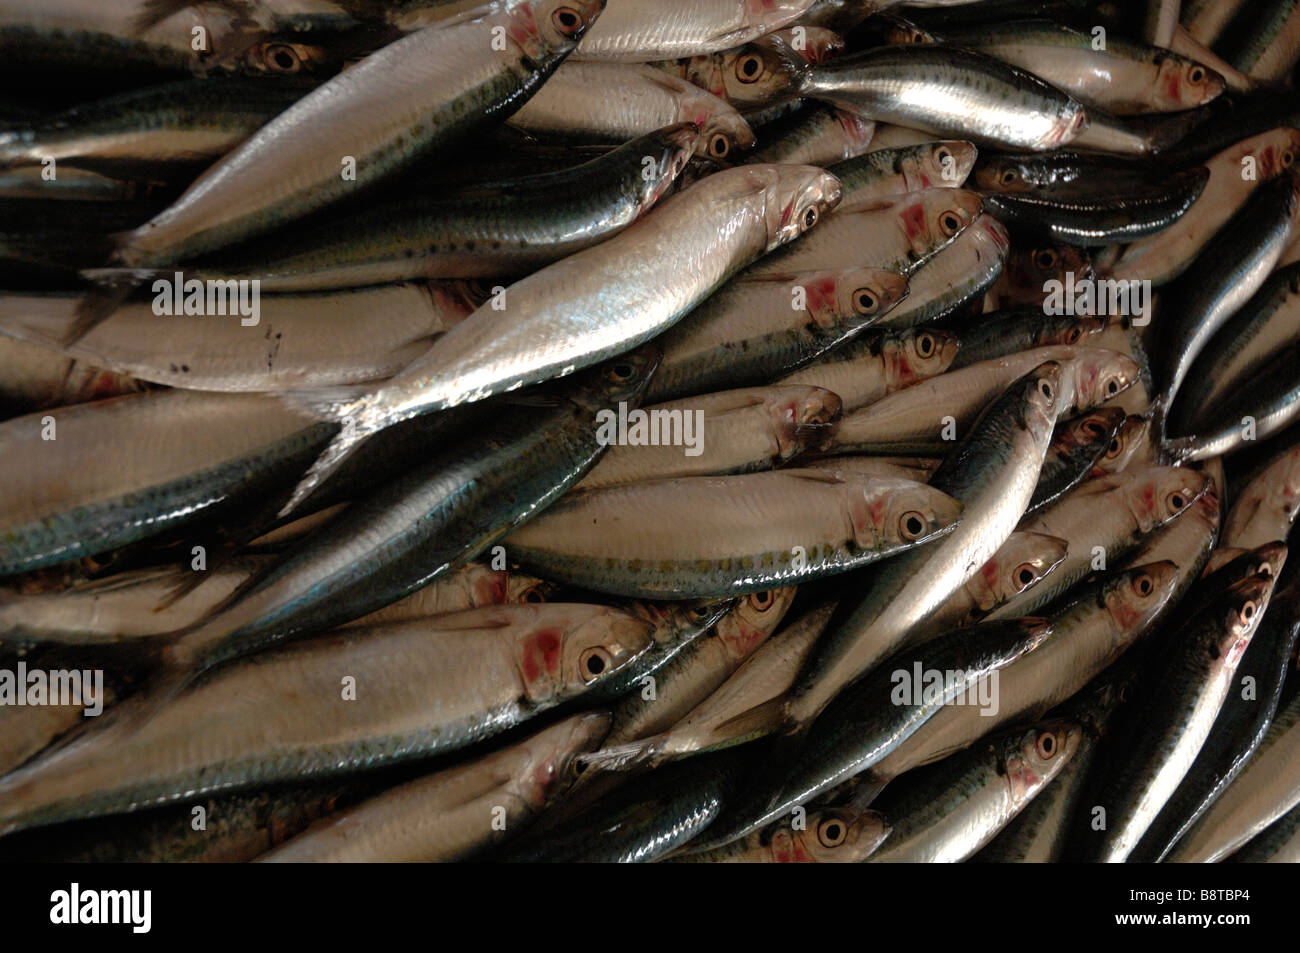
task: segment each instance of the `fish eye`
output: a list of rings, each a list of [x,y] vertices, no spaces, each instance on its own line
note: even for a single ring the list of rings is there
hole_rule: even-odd
[[[1154,590],[1154,584],[1149,575],[1143,573],[1136,578],[1133,583],[1133,590],[1140,596],[1149,596]]]
[[[1106,457],[1109,459],[1113,458],[1119,454],[1122,445],[1119,438],[1117,436],[1111,440],[1107,450]]]
[[[1201,66],[1197,65],[1191,68],[1188,74],[1188,78],[1191,83],[1196,84],[1203,82],[1206,77],[1205,71]]]
[[[1036,751],[1040,758],[1048,760],[1054,757],[1058,750],[1056,740],[1053,734],[1049,732],[1045,732],[1037,737],[1036,746]]]
[[[763,71],[761,58],[755,54],[747,54],[737,60],[735,70],[737,77],[742,83],[748,84],[758,81]]]
[[[929,333],[923,333],[916,338],[916,349],[918,354],[923,357],[929,357],[936,351],[936,345],[934,339]]]
[[[1283,168],[1288,168],[1295,162],[1295,155],[1293,150],[1287,149],[1281,156],[1281,164]]]
[[[941,166],[947,163],[952,157],[951,152],[946,147],[942,147],[936,151],[935,155]]]
[[[853,295],[853,301],[855,310],[861,314],[870,314],[875,312],[879,306],[879,302],[876,296],[868,289],[863,288],[855,291]]]
[[[721,133],[716,133],[711,137],[708,147],[708,154],[717,159],[725,158],[730,153],[730,144],[726,136]]]
[[[1171,510],[1175,512],[1180,512],[1186,506],[1188,501],[1186,496],[1182,491],[1176,490],[1168,494],[1167,501]]]
[[[552,21],[557,30],[566,37],[574,36],[582,27],[583,23],[580,13],[571,7],[563,6],[556,9],[552,15]]]
[[[522,598],[522,602],[532,604],[543,603],[545,600],[544,595],[538,587],[534,586],[525,591]]]
[[[820,843],[824,846],[830,848],[836,847],[843,843],[847,835],[847,830],[844,824],[837,819],[831,818],[821,822],[818,827],[817,836]]]
[[[1083,423],[1080,428],[1083,433],[1088,436],[1094,438],[1098,437],[1103,431],[1102,426],[1094,419],[1090,418]]]
[[[1255,616],[1257,609],[1256,603],[1252,601],[1247,601],[1242,607],[1240,611],[1240,616],[1243,622],[1249,623]]]
[[[288,73],[298,72],[302,67],[302,61],[296,50],[289,44],[270,44],[265,49],[263,55],[263,61],[267,68],[275,72]]]
[[[1059,257],[1055,251],[1050,249],[1042,249],[1035,252],[1033,258],[1035,265],[1042,270],[1046,271],[1055,268],[1059,261]]]
[[[768,590],[752,593],[749,597],[749,602],[752,607],[761,612],[766,611],[771,608],[774,603],[774,593]]]
[[[632,364],[625,362],[619,362],[610,368],[610,376],[617,381],[625,381],[631,379],[635,373],[635,369]]]
[[[1119,382],[1114,378],[1110,378],[1106,384],[1106,391],[1107,395],[1113,397],[1119,393]]]
[[[999,182],[1003,185],[1009,185],[1015,181],[1017,177],[1017,173],[1012,169],[1005,169],[999,177]]]
[[[1036,570],[1032,563],[1026,562],[1016,568],[1012,575],[1013,580],[1015,584],[1017,593],[1023,591],[1038,579]]]
[[[1038,391],[1045,399],[1050,400],[1054,399],[1054,391],[1050,383],[1045,380],[1039,380],[1037,387]]]
[[[905,540],[914,541],[918,539],[925,533],[926,521],[922,514],[916,511],[908,511],[901,516],[899,522],[900,533]]]
[[[962,222],[960,217],[954,211],[944,212],[939,221],[942,232],[949,237],[956,235],[962,229]]]
[[[925,34],[919,31],[917,31],[912,34],[912,42],[915,44],[920,44],[926,42],[926,38]]]
[[[605,649],[598,647],[592,647],[583,651],[579,659],[579,673],[584,681],[590,682],[608,670],[612,661],[610,654]]]
[[[809,229],[816,225],[819,217],[818,211],[815,206],[810,206],[805,212],[803,218],[804,228]]]
[[[1068,330],[1065,340],[1065,344],[1072,345],[1078,342],[1083,337],[1083,330],[1077,325]]]

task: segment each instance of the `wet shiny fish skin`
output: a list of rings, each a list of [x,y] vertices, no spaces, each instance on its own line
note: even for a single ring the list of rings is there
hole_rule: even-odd
[[[908,48],[884,47],[837,59],[812,71],[803,85],[803,94],[858,110],[874,119],[912,126],[955,138],[990,140],[1011,148],[1048,149],[1067,144],[1088,126],[1088,115],[1080,103],[1029,73],[985,55],[956,47],[936,45]]]
[[[572,49],[603,6],[602,0],[499,0],[479,17],[417,31],[384,47],[305,96],[201,176],[176,203],[128,236],[118,248],[117,260],[129,267],[164,265],[257,234],[321,208],[409,163],[417,156],[480,128],[487,119],[517,110]],[[574,21],[567,36],[552,21],[550,12],[564,3]],[[513,41],[503,53],[494,51],[489,40],[493,26],[503,27]],[[348,180],[339,173],[343,156],[355,157],[355,179]],[[298,144],[291,152],[276,147],[286,135]]]
[[[824,387],[839,396],[843,412],[852,412],[907,387],[944,373],[960,352],[961,342],[957,334],[925,328],[914,328],[898,331],[869,329],[795,372],[778,380],[780,384]]]
[[[1097,410],[1058,425],[1046,455],[1038,484],[1026,512],[1026,517],[1054,503],[1089,476],[1092,470],[1107,453],[1117,449],[1115,441],[1127,417],[1121,408],[1104,406]]]
[[[1092,335],[1100,335],[1104,327],[1103,319],[1087,316],[1045,315],[1040,308],[989,312],[979,317],[951,325],[960,333],[961,347],[950,370],[956,370],[984,361],[1006,356],[1034,348],[1056,345],[1100,346]]]
[[[338,773],[458,748],[493,735],[586,691],[591,682],[612,677],[650,645],[650,624],[601,606],[549,604],[541,606],[503,606],[367,629],[353,629],[226,668],[175,699],[126,734],[86,732],[73,743],[0,779],[0,829],[6,832],[72,818],[129,811],[198,794]],[[357,702],[340,701],[340,671],[356,678]],[[110,757],[100,747],[103,736],[112,741]],[[299,686],[291,695],[280,690],[286,683]]]
[[[808,12],[813,0],[769,0],[760,3],[748,0],[610,0],[598,23],[580,43],[574,59],[642,62],[653,59],[678,58],[725,50],[784,27]]]
[[[502,406],[502,413],[483,423],[475,408],[470,415],[481,423],[467,440],[449,445],[346,509],[340,517],[300,543],[246,589],[236,601],[183,634],[167,650],[167,662],[183,669],[198,670],[301,634],[317,632],[383,608],[471,560],[565,492],[588,472],[603,451],[594,426],[599,412],[622,403],[635,404],[653,371],[659,355],[649,346],[576,378],[536,406]]]
[[[844,190],[844,196],[837,211],[844,212],[865,206],[886,197],[932,188],[962,188],[978,155],[974,144],[959,140],[943,140],[918,145],[873,150],[858,157],[837,162],[828,169],[840,179]]]
[[[1270,462],[1238,491],[1223,526],[1222,545],[1250,549],[1274,540],[1287,538],[1300,508],[1300,447],[1292,447]]]
[[[839,182],[815,166],[745,166],[712,175],[662,204],[632,226],[598,246],[580,251],[507,287],[503,295],[510,322],[503,327],[501,313],[489,303],[465,319],[400,374],[377,387],[309,394],[301,400],[318,415],[344,421],[344,430],[301,481],[285,511],[291,508],[370,434],[408,418],[569,373],[625,351],[666,330],[748,262],[813,227],[840,198]],[[637,275],[628,276],[627,262],[641,262]]]
[[[793,819],[775,822],[769,829],[751,834],[740,840],[704,853],[689,853],[666,858],[664,862],[689,863],[860,863],[866,860],[888,836],[890,827],[878,812],[858,810],[847,806],[814,809],[799,828],[795,828]]]
[[[771,386],[705,394],[643,408],[648,415],[692,415],[703,425],[696,434],[698,455],[688,456],[678,446],[611,446],[575,490],[679,477],[747,473],[776,468],[802,452],[819,449],[833,421],[839,418],[841,403],[837,394],[820,387]]]
[[[674,123],[692,122],[702,131],[695,145],[696,155],[722,160],[736,150],[749,148],[754,142],[754,134],[737,109],[724,100],[686,80],[649,65],[567,62],[507,123],[511,126],[529,134],[569,141],[622,142]]]
[[[856,568],[945,535],[959,518],[961,507],[942,492],[923,484],[824,470],[788,469],[726,477],[691,477],[589,490],[566,498],[506,538],[504,546],[520,564],[549,578],[598,591],[644,598],[706,598],[731,596],[809,581]]]
[[[808,364],[875,324],[907,296],[908,280],[894,271],[872,268],[858,268],[841,271],[818,271],[732,279],[654,342],[665,354],[651,383],[646,400],[654,402],[730,387],[765,384]],[[801,297],[804,308],[793,307]]]
[[[789,117],[774,122],[762,128],[761,136],[768,144],[757,149],[745,158],[750,162],[804,163],[826,167],[860,155],[868,150],[876,124],[851,112],[824,105],[806,107]]]
[[[962,753],[903,790],[891,790],[880,807],[893,829],[883,845],[868,859],[867,863],[961,863],[985,845],[1051,782],[1075,754],[1083,731],[1077,723],[1053,719],[1030,728],[1005,732]]]
[[[573,779],[574,756],[597,745],[610,720],[606,713],[590,713],[573,716],[517,744],[472,761],[396,787],[322,820],[258,859],[262,863],[452,862],[466,859],[511,837],[564,792]],[[500,828],[493,821],[504,820]]]
[[[1014,530],[1033,492],[1052,429],[1068,396],[1064,365],[1047,361],[1010,385],[992,404],[961,444],[943,462],[927,484],[951,494],[963,504],[962,518],[956,530],[936,544],[892,559],[879,568],[859,601],[843,602],[784,705],[790,726],[807,726],[841,689],[874,667],[916,625],[921,623],[988,561]]]
[[[756,110],[795,97],[802,76],[808,68],[808,62],[802,53],[795,50],[781,37],[769,34],[753,42],[723,52],[658,62],[653,65],[672,75],[682,78],[724,100],[743,112]],[[807,160],[767,159],[762,161],[808,162]]]
[[[908,299],[886,317],[882,323],[894,327],[917,327],[941,320],[981,299],[999,281],[1010,247],[1010,237],[1005,227],[990,214],[980,214],[971,225],[919,267],[910,277]]]

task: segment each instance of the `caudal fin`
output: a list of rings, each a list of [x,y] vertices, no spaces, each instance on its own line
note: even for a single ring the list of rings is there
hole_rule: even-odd
[[[643,765],[649,766],[656,763],[659,752],[658,743],[662,736],[654,736],[649,738],[610,747],[578,756],[579,762],[600,771],[627,771]]]
[[[369,386],[363,386],[310,389],[285,393],[283,399],[291,409],[317,420],[341,422],[341,429],[300,480],[289,499],[277,514],[282,518],[290,514],[372,435],[386,426],[370,410],[374,405],[374,392]]]

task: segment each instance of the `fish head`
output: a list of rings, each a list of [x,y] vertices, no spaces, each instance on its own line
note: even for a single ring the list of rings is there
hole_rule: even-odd
[[[1258,166],[1258,174],[1265,179],[1292,168],[1300,157],[1300,129],[1284,126],[1275,129],[1258,137],[1258,143],[1252,153],[1256,158]]]
[[[838,205],[843,193],[842,185],[837,177],[817,167],[804,165],[773,165],[767,167],[775,172],[774,180],[767,190],[765,212],[768,229],[767,250],[772,250],[793,240],[816,226],[826,213]]]
[[[1146,532],[1167,522],[1180,514],[1196,501],[1209,489],[1210,481],[1205,475],[1184,467],[1152,467],[1133,473],[1124,493],[1126,503],[1142,532]]]
[[[1040,176],[1032,159],[1017,155],[994,156],[982,157],[973,171],[975,182],[980,189],[993,192],[1022,193],[1032,191],[1040,186]]]
[[[1077,357],[1068,362],[1070,387],[1073,392],[1071,407],[1077,410],[1085,410],[1096,406],[1119,395],[1139,380],[1142,370],[1135,360],[1126,354],[1102,348],[1080,348]]]
[[[1070,421],[1058,430],[1053,440],[1053,447],[1061,452],[1067,452],[1075,448],[1093,448],[1104,444],[1109,450],[1125,419],[1125,414],[1120,408],[1103,407],[1087,413]]]
[[[779,36],[769,35],[722,55],[721,72],[725,98],[740,109],[757,107],[794,97],[809,67],[807,60]]]
[[[835,807],[810,811],[803,829],[795,831],[789,823],[778,825],[766,845],[773,863],[857,863],[869,856],[883,841],[891,829],[879,812],[846,807]]]
[[[957,333],[939,329],[918,328],[905,331],[898,336],[895,346],[887,349],[887,373],[891,389],[897,389],[944,373],[956,358],[960,345]]]
[[[639,210],[643,212],[653,206],[672,186],[687,166],[701,138],[701,129],[693,123],[679,123],[664,128],[639,139],[633,153],[643,165],[643,173],[639,179]]]
[[[834,57],[843,51],[846,45],[843,37],[833,30],[817,26],[801,25],[776,31],[768,36],[780,38],[795,52],[801,55],[809,65],[816,65]]]
[[[559,722],[529,738],[520,745],[526,752],[527,766],[517,774],[518,783],[511,785],[512,791],[534,811],[543,809],[578,780],[581,771],[578,755],[594,751],[608,733],[612,717],[607,711],[580,713]]]
[[[875,323],[907,296],[908,280],[898,273],[884,269],[866,267],[835,272],[818,273],[815,277],[803,282],[810,321],[819,327],[829,329],[841,329],[847,327],[865,327]]]
[[[319,45],[294,42],[274,38],[252,45],[240,55],[240,64],[247,72],[287,75],[310,73],[328,67],[331,58],[328,49]]]
[[[627,612],[601,607],[602,611],[575,615],[565,630],[538,629],[537,654],[542,676],[529,681],[529,696],[532,701],[555,700],[577,696],[593,685],[606,680],[626,667],[654,642],[654,625]],[[525,667],[526,682],[531,670]]]
[[[874,135],[876,125],[875,121],[852,111],[841,108],[834,108],[833,112],[843,131],[851,155],[861,154],[869,144]]]
[[[904,226],[914,254],[918,259],[924,257],[932,250],[955,238],[979,217],[983,209],[983,202],[978,193],[963,189],[934,188],[923,190],[908,197],[917,200],[923,210],[923,221],[918,229],[910,219],[905,219]]]
[[[716,632],[729,658],[736,662],[744,659],[768,638],[780,623],[794,598],[796,587],[784,587],[776,589],[753,592],[744,597],[734,609],[717,622]]]
[[[1221,607],[1223,614],[1223,624],[1208,649],[1211,661],[1235,670],[1262,618],[1276,580],[1275,576],[1260,573],[1239,581],[1225,590]]]
[[[712,626],[736,604],[736,599],[718,600],[694,600],[679,602],[660,602],[656,603],[636,602],[629,606],[628,611],[650,623],[653,627],[652,638],[656,645],[674,645],[689,641]]]
[[[1063,562],[1068,550],[1068,542],[1058,537],[1034,532],[1021,531],[1012,533],[1003,544],[967,584],[966,589],[973,596],[981,614],[987,614],[1016,596],[1031,589]]]
[[[855,542],[866,549],[887,551],[923,543],[952,528],[960,518],[962,506],[959,501],[937,489],[926,484],[891,477],[845,476],[850,485],[848,512]]]
[[[1230,584],[1255,575],[1278,577],[1287,557],[1287,547],[1283,541],[1273,541],[1252,549],[1222,548],[1213,551],[1202,573],[1202,579],[1216,572]]]
[[[962,140],[944,140],[915,147],[915,154],[905,156],[900,164],[906,185],[909,190],[919,190],[933,188],[958,188],[966,181],[976,161],[978,150],[973,143]]]
[[[724,100],[717,99],[716,103],[703,106],[696,103],[682,119],[693,122],[702,130],[695,149],[696,156],[719,162],[727,159],[737,151],[751,148],[756,140],[752,130],[744,118]]]
[[[879,21],[872,38],[882,45],[908,45],[931,44],[937,42],[936,37],[917,23],[903,16],[889,13],[873,15],[872,21]]]
[[[1000,293],[1012,304],[1041,306],[1048,294],[1044,289],[1048,281],[1066,282],[1071,274],[1076,282],[1093,277],[1094,271],[1090,256],[1085,249],[1067,245],[1053,245],[1018,249],[1011,251],[1005,270],[1005,277],[999,288]],[[1098,332],[1104,328],[1104,322],[1097,318],[1085,319],[1074,316],[1050,316],[1044,327],[1074,324],[1097,328]],[[1063,341],[1042,343],[1079,343]],[[1090,320],[1092,324],[1085,324],[1085,320]]]
[[[1226,84],[1222,75],[1198,62],[1165,52],[1157,57],[1157,76],[1154,88],[1154,96],[1160,104],[1168,110],[1192,109],[1209,103],[1224,92]]]
[[[511,12],[511,24],[506,30],[529,58],[537,61],[573,50],[591,27],[605,8],[606,0],[526,0]]]
[[[558,587],[554,583],[521,573],[512,572],[508,574],[505,584],[504,602],[512,604],[539,604],[548,601]]]
[[[811,449],[822,449],[831,432],[831,424],[841,416],[842,402],[838,395],[822,387],[801,385],[773,386],[769,410],[772,416],[774,445],[772,454],[775,459],[786,461],[801,452]]]
[[[1116,640],[1113,649],[1122,648],[1144,632],[1152,618],[1169,602],[1179,581],[1178,565],[1172,561],[1164,560],[1139,566],[1116,573],[1104,586],[1102,600],[1113,623]]]
[[[1021,378],[1019,383],[1024,399],[1022,414],[1022,423],[1029,431],[1049,436],[1060,413],[1072,400],[1072,384],[1067,377],[1067,369],[1060,361],[1046,361]]]
[[[638,399],[648,385],[659,363],[661,352],[654,344],[648,344],[610,359],[586,372],[573,391],[573,400],[583,406],[606,408]]]
[[[1065,719],[1054,719],[1042,723],[1027,731],[1015,734],[1004,757],[1004,772],[1014,800],[1018,804],[1031,797],[1058,773],[1075,753],[1082,737],[1082,728],[1077,722]]]
[[[1091,472],[1092,476],[1119,472],[1139,457],[1139,452],[1146,444],[1146,438],[1150,422],[1149,418],[1141,415],[1131,414],[1126,416],[1119,430],[1112,438],[1104,455],[1094,466]]]
[[[1037,149],[1053,149],[1072,141],[1082,134],[1090,126],[1090,118],[1083,104],[1071,97],[1066,96],[1067,102],[1062,106],[1052,127],[1037,143]]]

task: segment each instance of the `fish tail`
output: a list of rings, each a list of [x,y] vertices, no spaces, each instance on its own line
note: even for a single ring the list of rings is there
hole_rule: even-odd
[[[713,736],[725,738],[732,744],[752,740],[782,731],[785,726],[790,723],[790,719],[786,696],[778,696],[751,708],[722,723],[712,732]]]
[[[286,393],[282,398],[291,409],[318,420],[341,423],[341,429],[300,480],[289,499],[277,514],[282,518],[289,514],[348,459],[369,436],[382,429],[387,424],[371,410],[375,405],[373,388],[362,386],[310,389]]]
[[[653,765],[660,753],[659,736],[613,746],[578,756],[579,762],[593,769],[604,771],[626,771],[644,765]]]
[[[145,270],[118,268],[86,270],[82,275],[92,282],[92,287],[79,302],[72,320],[67,322],[57,343],[64,348],[74,344],[87,333],[118,310],[140,283],[147,279],[151,273]],[[120,255],[128,239],[128,233],[104,236],[105,258],[115,258]]]

